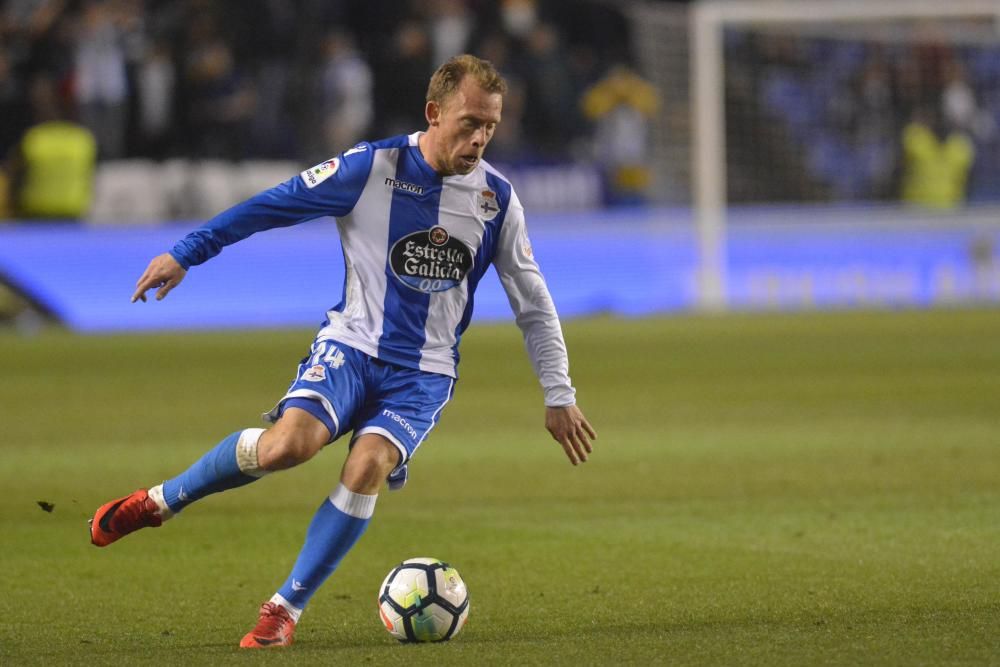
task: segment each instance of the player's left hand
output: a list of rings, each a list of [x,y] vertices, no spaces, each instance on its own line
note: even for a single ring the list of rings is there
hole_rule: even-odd
[[[547,407],[545,425],[555,440],[561,444],[570,462],[574,465],[588,460],[588,456],[593,450],[591,440],[597,437],[596,433],[579,408],[574,405],[562,407]]]

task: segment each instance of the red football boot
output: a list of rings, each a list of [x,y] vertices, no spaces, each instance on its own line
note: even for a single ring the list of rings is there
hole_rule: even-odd
[[[259,619],[255,628],[243,637],[240,643],[240,648],[266,648],[290,646],[294,640],[295,622],[284,607],[269,601],[263,604],[260,609]]]
[[[104,547],[116,541],[122,537],[143,527],[159,527],[162,522],[158,506],[148,495],[146,489],[139,489],[131,494],[111,501],[101,506],[90,521],[91,542],[98,547]]]

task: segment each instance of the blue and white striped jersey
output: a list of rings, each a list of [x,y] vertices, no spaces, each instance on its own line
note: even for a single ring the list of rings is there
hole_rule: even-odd
[[[532,252],[525,225],[524,211],[510,183],[483,160],[467,175],[441,177],[425,162],[417,143],[420,132],[371,143],[363,143],[216,216],[176,244],[170,254],[185,268],[205,262],[227,246],[261,230],[292,225],[322,216],[336,217],[345,260],[345,282],[340,303],[329,311],[318,338],[338,340],[375,357],[407,367],[457,377],[459,339],[470,322],[477,285],[491,263],[495,266],[525,340],[532,364],[544,390],[548,407],[574,404],[565,345],[556,310]]]

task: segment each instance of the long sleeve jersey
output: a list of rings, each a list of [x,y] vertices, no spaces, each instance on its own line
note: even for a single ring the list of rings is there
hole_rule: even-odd
[[[532,252],[521,205],[509,181],[482,159],[470,174],[442,177],[424,160],[418,145],[419,132],[370,143],[363,143],[217,215],[176,244],[170,254],[186,269],[214,257],[225,247],[262,230],[293,225],[323,216],[336,217],[345,263],[345,279],[340,302],[329,311],[317,338],[337,340],[385,361],[406,367],[457,377],[459,339],[471,320],[475,289],[491,263],[495,267],[512,308],[548,406],[563,406],[575,403],[564,340],[554,304]]]

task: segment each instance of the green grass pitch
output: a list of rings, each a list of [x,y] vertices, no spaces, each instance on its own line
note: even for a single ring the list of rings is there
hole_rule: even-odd
[[[345,447],[339,442],[302,467],[203,501],[160,530],[145,530],[101,551],[89,545],[85,521],[102,501],[176,474],[225,434],[253,425],[280,395],[312,338],[309,331],[147,336],[0,335],[0,573],[0,664],[28,664],[649,665],[1000,665],[1000,309],[928,312],[741,315],[624,321],[607,319],[570,321],[565,327],[580,403],[600,434],[591,462],[574,469],[544,430],[541,396],[514,325],[472,327],[463,343],[462,379],[440,425],[415,458],[406,490],[381,494],[371,528],[307,609],[291,650],[248,654],[235,648],[257,611],[288,573],[314,510],[336,483]],[[399,645],[376,618],[376,587],[393,564],[414,556],[441,557],[456,566],[469,584],[472,605],[469,623],[456,640],[440,645]]]

